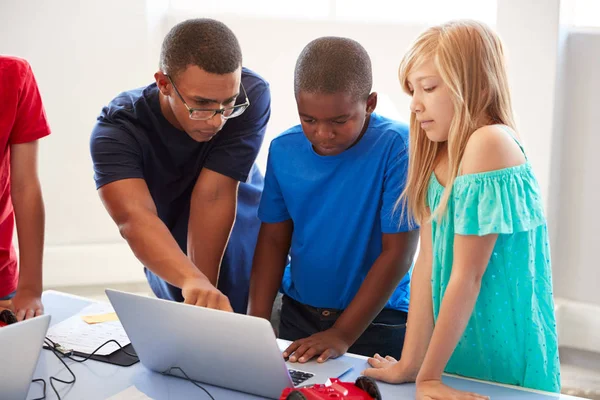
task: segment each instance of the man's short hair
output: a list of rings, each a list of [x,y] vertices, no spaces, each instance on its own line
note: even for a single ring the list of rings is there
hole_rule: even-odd
[[[207,72],[221,75],[231,73],[238,69],[242,64],[242,52],[238,41],[234,33],[223,23],[215,20],[204,18],[186,20],[174,26],[165,37],[162,45],[160,57],[160,70],[173,77],[191,65],[195,65]]]
[[[303,49],[296,63],[294,81],[294,88],[296,97],[302,91],[313,93],[348,93],[357,99],[366,100],[371,91],[372,85],[372,70],[370,57],[364,47],[352,39],[337,37],[322,37],[312,41]]]

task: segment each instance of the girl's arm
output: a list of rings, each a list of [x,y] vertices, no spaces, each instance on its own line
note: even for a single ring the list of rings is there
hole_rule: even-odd
[[[425,357],[417,378],[417,382],[435,380],[440,380],[444,369],[458,342],[465,329],[479,294],[482,277],[486,269],[498,235],[488,235],[483,237],[455,235],[454,250],[454,261],[451,276],[443,298],[433,334]]]
[[[391,357],[384,358],[378,355],[369,359],[369,364],[373,367],[363,371],[364,375],[391,383],[413,382],[416,378],[426,353],[433,330],[433,312],[431,286],[432,254],[432,235],[430,223],[424,223],[420,229],[420,250],[413,271],[411,282],[411,292],[406,333],[401,360],[397,362]]]
[[[481,281],[488,264],[497,239],[497,233],[484,236],[455,235],[454,244],[454,256],[451,275],[444,296],[429,347],[416,382],[439,380],[444,369],[468,323],[480,291]],[[523,153],[513,138],[498,126],[485,126],[474,132],[469,139],[463,157],[463,174],[471,174],[502,169],[522,164],[525,160]]]

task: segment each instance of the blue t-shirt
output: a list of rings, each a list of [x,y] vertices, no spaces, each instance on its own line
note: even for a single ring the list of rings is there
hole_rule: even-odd
[[[242,81],[251,105],[241,116],[227,121],[222,130],[209,142],[196,142],[185,133],[171,125],[162,114],[159,103],[159,92],[156,84],[122,93],[104,107],[93,130],[90,144],[97,188],[115,181],[131,178],[144,178],[156,206],[159,218],[164,222],[183,251],[187,253],[187,239],[190,201],[193,188],[202,169],[206,168],[240,181],[236,220],[221,267],[218,287],[229,299],[236,312],[246,312],[250,271],[260,222],[257,217],[257,210],[263,183],[262,175],[253,165],[263,140],[266,126],[270,116],[270,92],[268,82],[250,70],[242,68]],[[146,276],[157,297],[179,301],[183,300],[180,288],[170,285],[146,268]],[[241,95],[237,103],[246,101]]]
[[[372,113],[367,130],[359,142],[339,155],[322,157],[316,153],[299,125],[290,129],[272,141],[269,153],[264,188],[258,214],[264,223],[275,223],[292,219],[294,227],[290,252],[291,261],[284,275],[282,289],[284,293],[299,302],[315,307],[345,309],[354,298],[371,267],[382,251],[382,234],[409,231],[408,222],[401,222],[399,212],[394,212],[394,206],[404,187],[408,164],[408,126]],[[410,271],[402,280],[385,307],[408,312]]]

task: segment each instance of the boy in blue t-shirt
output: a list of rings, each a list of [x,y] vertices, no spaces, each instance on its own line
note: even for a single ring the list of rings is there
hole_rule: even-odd
[[[324,37],[309,43],[301,53],[295,68],[295,93],[301,124],[286,131],[271,143],[263,192],[258,215],[262,222],[251,274],[249,314],[269,319],[278,288],[284,293],[279,334],[281,338],[294,341],[283,354],[292,361],[304,362],[316,356],[320,362],[337,357],[348,351],[369,356],[378,353],[400,357],[403,344],[409,297],[410,268],[418,241],[418,231],[410,229],[408,221],[401,221],[394,206],[404,186],[408,163],[408,127],[373,113],[377,102],[377,93],[371,93],[372,81],[371,62],[366,50],[357,42],[346,38]],[[288,251],[292,261],[286,269]]]

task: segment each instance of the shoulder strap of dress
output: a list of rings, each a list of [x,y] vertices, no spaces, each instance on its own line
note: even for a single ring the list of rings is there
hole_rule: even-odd
[[[528,158],[524,148],[517,138],[515,136],[514,132],[509,128],[505,125],[497,125],[499,126],[506,132],[511,136],[511,137],[517,144],[521,150],[526,160],[528,160]]]
[[[498,126],[503,130],[508,133],[511,138],[515,141],[521,150],[526,160],[528,162],[528,158],[524,148],[517,138],[515,136],[514,132],[508,127],[505,125],[499,124],[496,126]],[[458,176],[462,175],[462,159],[459,165],[458,174]]]

